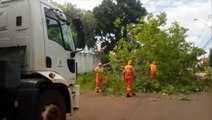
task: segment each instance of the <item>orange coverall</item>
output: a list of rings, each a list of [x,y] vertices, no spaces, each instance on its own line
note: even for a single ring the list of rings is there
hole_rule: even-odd
[[[152,78],[156,75],[157,69],[157,65],[155,63],[151,63],[153,64],[150,64],[149,68],[150,66],[150,78]]]
[[[104,77],[103,72],[104,70],[102,66],[98,66],[98,68],[97,66],[95,70],[96,74],[96,92],[99,92],[100,88],[103,86],[104,82]]]
[[[134,95],[133,89],[132,89],[133,87],[132,83],[134,71],[134,69],[132,65],[131,66],[132,62],[128,62],[128,65],[125,66],[124,69],[123,73],[125,81],[127,82],[127,95]]]

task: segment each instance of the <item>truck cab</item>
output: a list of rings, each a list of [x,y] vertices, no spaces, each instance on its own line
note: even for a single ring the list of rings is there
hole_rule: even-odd
[[[79,108],[79,85],[76,85],[77,64],[75,60],[75,55],[76,51],[71,32],[70,24],[66,19],[66,17],[62,11],[50,2],[43,0],[0,0],[0,68],[1,66],[0,75],[0,119],[6,118],[9,120],[65,120],[67,113],[72,113],[75,108]],[[78,34],[78,41],[79,45],[78,48],[84,48],[84,38],[83,27],[79,19],[73,19],[72,25],[75,27],[75,30]]]

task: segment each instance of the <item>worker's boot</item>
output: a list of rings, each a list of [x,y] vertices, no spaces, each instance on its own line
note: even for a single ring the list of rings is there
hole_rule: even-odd
[[[136,96],[135,92],[134,94],[133,92],[132,96]]]
[[[127,93],[126,96],[127,97],[131,97],[133,96]]]
[[[99,93],[101,91],[97,90],[96,89],[96,93]]]

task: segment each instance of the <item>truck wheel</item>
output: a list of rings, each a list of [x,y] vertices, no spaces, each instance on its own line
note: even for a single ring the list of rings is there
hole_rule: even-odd
[[[37,109],[36,108],[37,112],[37,116],[36,114],[37,119],[35,120],[65,120],[66,118],[66,106],[65,101],[63,97],[58,91],[54,90],[50,90],[46,91],[40,95],[38,102]]]

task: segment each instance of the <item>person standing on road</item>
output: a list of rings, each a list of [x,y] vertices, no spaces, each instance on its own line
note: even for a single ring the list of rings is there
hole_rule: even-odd
[[[156,61],[151,61],[153,62],[149,65],[150,71],[150,77],[151,79],[155,77],[157,70],[157,66],[155,62]]]
[[[96,93],[99,93],[102,86],[103,86],[104,82],[104,77],[103,73],[104,71],[102,63],[99,63],[97,67],[95,68],[96,76]]]
[[[125,80],[127,84],[127,88],[126,97],[131,97],[135,95],[135,93],[133,91],[133,87],[132,83],[134,74],[134,69],[132,65],[132,60],[129,60],[126,66],[124,66],[123,74],[124,80]]]

